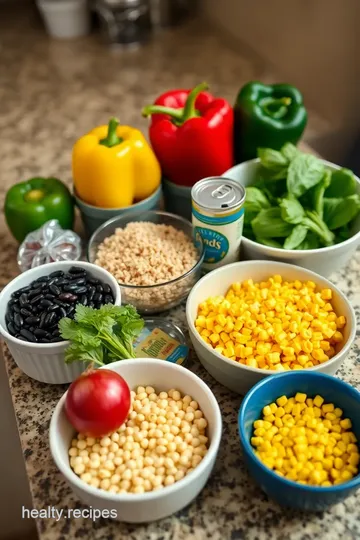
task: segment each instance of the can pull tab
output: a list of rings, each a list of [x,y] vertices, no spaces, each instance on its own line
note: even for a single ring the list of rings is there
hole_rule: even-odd
[[[215,189],[212,193],[212,197],[219,200],[224,200],[220,207],[226,208],[233,200],[235,195],[232,186],[226,185],[227,184],[222,184],[222,185]]]

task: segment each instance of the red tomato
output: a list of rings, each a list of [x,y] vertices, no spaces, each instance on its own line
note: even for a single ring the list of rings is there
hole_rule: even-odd
[[[65,411],[68,418],[71,423],[78,432],[88,436],[97,437],[105,436],[111,432],[115,431],[123,424],[127,417],[129,412],[131,401],[130,390],[125,380],[114,371],[103,369],[87,372],[83,374],[71,384],[68,390],[65,402]]]

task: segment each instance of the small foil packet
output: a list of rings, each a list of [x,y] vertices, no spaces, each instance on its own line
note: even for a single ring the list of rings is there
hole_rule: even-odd
[[[70,230],[63,230],[58,221],[54,219],[47,222],[39,229],[28,234],[20,246],[18,251],[17,260],[19,268],[23,272],[31,268],[37,267],[47,263],[62,261],[77,261],[81,256],[81,239],[77,234]]]
[[[178,364],[183,365],[185,364],[188,356],[189,350],[184,334],[176,325],[169,321],[161,318],[144,318],[145,323],[144,328],[134,344],[135,352],[137,358],[156,358]]]

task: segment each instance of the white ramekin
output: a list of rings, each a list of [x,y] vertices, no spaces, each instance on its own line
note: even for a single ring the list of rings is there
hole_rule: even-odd
[[[356,319],[354,311],[350,303],[343,293],[332,283],[318,274],[304,268],[284,263],[272,261],[247,261],[234,263],[214,270],[201,279],[193,288],[188,298],[186,308],[186,315],[190,337],[197,355],[205,368],[219,383],[240,394],[244,394],[253,386],[263,378],[278,373],[273,371],[250,367],[229,359],[215,351],[209,344],[205,343],[195,328],[195,321],[199,304],[209,297],[224,295],[233,283],[251,279],[255,282],[263,281],[273,275],[278,274],[288,281],[314,281],[319,288],[330,288],[333,292],[332,303],[338,315],[345,315],[347,322],[343,330],[344,336],[344,342],[339,344],[337,353],[328,361],[307,369],[311,371],[317,371],[333,375],[341,365],[347,356],[355,337],[356,331]]]
[[[175,387],[181,392],[192,396],[198,403],[208,423],[208,434],[210,445],[207,454],[201,462],[191,473],[181,480],[161,490],[140,494],[113,494],[88,485],[79,478],[70,468],[68,451],[75,431],[69,422],[64,411],[65,393],[56,406],[50,423],[50,447],[53,458],[58,468],[79,499],[88,505],[101,510],[115,510],[117,514],[117,520],[132,523],[140,523],[154,521],[168,516],[180,510],[186,506],[198,495],[205,485],[213,468],[219,448],[222,432],[222,421],[220,409],[215,397],[207,385],[196,375],[182,366],[161,360],[145,358],[139,358],[130,360],[124,360],[109,364],[106,368],[119,373],[127,382],[131,390],[139,385],[144,386],[151,385],[158,391],[167,391]]]
[[[30,377],[38,381],[51,384],[62,384],[71,382],[79,376],[86,369],[86,364],[79,362],[74,362],[70,364],[65,364],[64,356],[65,350],[69,343],[68,341],[46,344],[26,342],[16,338],[7,331],[5,319],[7,305],[13,292],[29,284],[38,278],[59,270],[67,271],[71,266],[78,266],[84,268],[94,277],[99,279],[110,286],[113,292],[116,306],[121,304],[121,292],[116,280],[109,272],[93,264],[80,261],[65,261],[47,264],[28,270],[11,281],[2,291],[0,295],[0,333],[3,337],[16,363],[21,370]]]

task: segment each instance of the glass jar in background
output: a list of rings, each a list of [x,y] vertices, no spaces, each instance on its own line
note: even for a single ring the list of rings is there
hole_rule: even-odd
[[[148,39],[151,27],[149,4],[149,0],[97,0],[95,4],[95,8],[100,20],[100,26],[105,37],[108,42],[113,45],[126,46],[135,46],[142,43]]]

